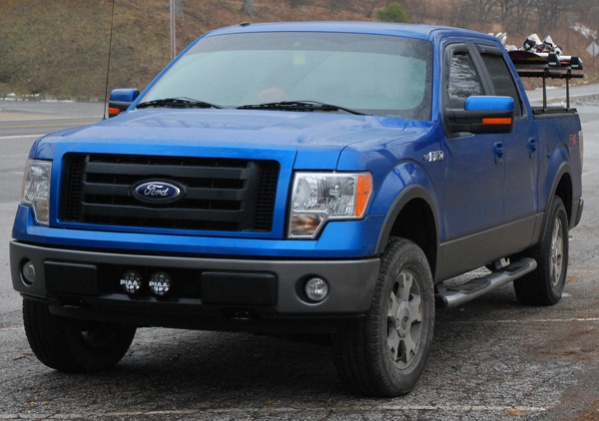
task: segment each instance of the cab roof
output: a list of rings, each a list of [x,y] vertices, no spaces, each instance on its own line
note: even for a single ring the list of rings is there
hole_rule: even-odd
[[[221,28],[207,33],[208,36],[216,35],[267,32],[332,32],[400,36],[427,40],[432,40],[439,37],[471,37],[491,39],[495,39],[495,37],[471,30],[441,26],[418,24],[404,24],[373,22],[350,22],[328,21],[319,21],[315,22],[287,22],[265,23],[243,23],[233,26]]]

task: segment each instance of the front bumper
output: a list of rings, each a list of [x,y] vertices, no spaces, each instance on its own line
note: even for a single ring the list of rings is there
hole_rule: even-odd
[[[240,330],[273,332],[286,331],[287,321],[310,321],[300,330],[316,331],[323,327],[314,320],[339,319],[365,314],[370,307],[381,261],[377,258],[345,260],[292,260],[197,257],[105,252],[55,248],[12,241],[10,246],[11,275],[14,288],[27,298],[41,300],[49,303],[54,313],[70,317],[129,323],[139,326],[160,326],[183,327],[216,330]],[[146,283],[152,273],[165,272],[172,278],[172,290],[164,298],[153,295],[147,286],[143,286],[138,293],[130,295],[121,289],[120,281],[127,270],[139,272]],[[303,294],[303,284],[312,276],[324,279],[329,283],[330,293],[322,302],[313,303]],[[26,260],[34,263],[36,278],[32,284],[23,278],[22,268]]]

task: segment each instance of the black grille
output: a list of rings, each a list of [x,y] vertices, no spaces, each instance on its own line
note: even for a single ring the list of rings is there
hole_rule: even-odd
[[[267,232],[271,230],[279,169],[278,161],[257,160],[120,155],[98,154],[66,154],[64,163],[61,188],[60,221],[138,227],[230,231]],[[134,186],[149,180],[158,180],[180,186],[183,193],[182,198],[172,203],[145,203],[135,198],[132,192]]]

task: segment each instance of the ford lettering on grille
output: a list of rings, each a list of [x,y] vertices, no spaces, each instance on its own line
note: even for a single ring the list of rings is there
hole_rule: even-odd
[[[168,203],[173,202],[182,197],[182,190],[174,184],[162,181],[147,181],[133,187],[133,196],[141,201],[151,203]]]

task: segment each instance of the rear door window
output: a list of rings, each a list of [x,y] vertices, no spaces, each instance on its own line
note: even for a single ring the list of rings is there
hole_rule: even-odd
[[[520,97],[511,73],[502,55],[493,53],[483,52],[481,56],[486,67],[496,95],[501,96],[508,96],[514,98],[514,108],[515,116],[522,116],[522,106]]]

